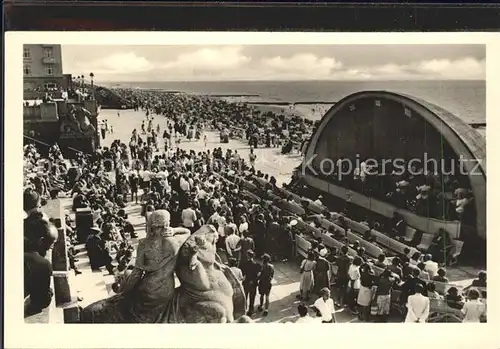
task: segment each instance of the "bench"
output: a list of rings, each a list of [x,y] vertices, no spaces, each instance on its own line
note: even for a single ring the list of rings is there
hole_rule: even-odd
[[[243,186],[247,189],[252,191],[256,191],[257,190],[257,186],[254,184],[250,182],[245,179],[241,179],[241,182]]]
[[[301,216],[305,214],[305,210],[301,207],[293,203],[291,203],[285,200],[281,200],[277,202],[277,206],[284,210],[295,214],[299,216]]]
[[[450,283],[447,283],[436,281],[422,280],[428,283],[431,282],[435,285],[436,291],[438,293],[442,295],[446,295],[448,291],[451,287],[454,287],[458,289],[460,295],[464,290],[464,286],[459,285]]]
[[[300,219],[297,219],[297,223],[296,228],[307,232],[314,236],[316,238],[320,238],[322,235],[322,231],[317,228],[312,226],[308,223]]]
[[[344,217],[345,220],[348,224],[349,228],[350,228],[354,231],[358,232],[362,234],[366,232],[366,231],[370,229],[367,225],[363,224],[353,220],[346,217]]]
[[[333,248],[334,247],[340,251],[340,250],[345,244],[333,238],[330,234],[326,233],[325,232],[322,236],[322,240],[324,245],[328,247]],[[354,257],[357,255],[356,251],[350,247],[348,247],[348,255]]]
[[[417,250],[405,244],[382,233],[376,230],[372,229],[371,232],[374,237],[375,237],[376,241],[385,247],[400,254],[404,254],[404,249],[408,248],[412,251],[416,252]],[[370,228],[364,224],[345,217],[345,220],[348,224],[351,229],[360,233],[366,232]],[[416,230],[410,227],[413,231],[413,235],[415,234]]]
[[[311,243],[305,238],[299,234],[300,235],[296,235],[296,245],[297,249],[296,250],[297,254],[298,254],[305,258],[307,257],[307,254],[311,246]]]
[[[279,202],[281,201],[285,201],[285,200],[278,196],[271,190],[267,190],[266,193],[267,198],[268,198],[273,201]]]
[[[462,322],[464,315],[461,310],[450,307],[445,300],[441,299],[430,299],[430,310],[428,320],[429,323],[436,322]]]
[[[376,258],[377,257],[381,254],[385,252],[379,247],[363,239],[357,235],[351,232],[347,232],[347,239],[352,243],[356,242],[354,241],[359,241],[360,245],[365,249],[367,254]]]
[[[372,230],[372,234],[377,242],[382,245],[393,251],[398,253],[402,255],[406,253],[404,253],[405,248],[411,249],[410,250],[410,255],[413,255],[414,252],[419,252],[416,248],[408,246],[407,245],[384,234],[375,230]]]
[[[332,226],[336,229],[344,233],[345,235],[345,230],[341,227],[335,223],[329,220],[325,219],[324,218],[321,222],[321,226],[325,229],[327,229],[327,230]]]
[[[286,198],[291,197],[292,197],[294,201],[300,204],[301,204],[303,199],[300,196],[285,189],[282,189],[282,191],[286,196]]]
[[[269,185],[270,185],[270,182],[262,178],[258,177],[254,175],[254,176],[251,177],[260,185],[265,188]]]
[[[313,212],[316,213],[320,214],[324,212],[327,209],[323,206],[318,205],[312,201],[308,200],[307,199],[308,203],[308,209]]]
[[[261,199],[260,197],[247,190],[243,190],[242,193],[244,195],[251,198],[255,201],[260,201]]]

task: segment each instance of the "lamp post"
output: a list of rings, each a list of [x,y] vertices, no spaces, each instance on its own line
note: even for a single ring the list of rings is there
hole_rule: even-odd
[[[90,79],[91,86],[92,98],[95,99],[95,93],[93,81],[94,75],[92,71],[89,76],[90,76],[91,81]]]

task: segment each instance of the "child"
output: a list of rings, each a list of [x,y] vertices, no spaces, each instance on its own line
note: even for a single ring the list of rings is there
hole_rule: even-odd
[[[427,284],[427,297],[430,299],[443,299],[443,297],[439,294],[436,291],[436,287],[434,283],[431,282]]]
[[[263,264],[262,267],[258,282],[258,288],[260,296],[260,304],[258,308],[259,311],[262,311],[264,305],[263,317],[264,316],[268,315],[269,303],[269,297],[272,286],[272,280],[274,276],[274,266],[269,263],[271,259],[270,255],[266,253],[262,257]]]
[[[236,258],[229,258],[229,263],[228,263],[231,270],[239,282],[243,282],[243,275],[241,269],[237,267],[238,261]]]

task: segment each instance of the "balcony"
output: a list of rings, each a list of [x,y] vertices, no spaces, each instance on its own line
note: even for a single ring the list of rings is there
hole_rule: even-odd
[[[56,63],[56,59],[53,57],[43,57],[42,59],[42,63],[45,64],[54,64]]]
[[[49,102],[47,103],[42,103],[38,105],[23,106],[23,116],[24,120],[33,120],[54,121],[59,121],[57,105],[55,102]]]
[[[40,120],[42,119],[41,114],[41,110],[40,106],[23,106],[23,115],[24,119],[33,120]]]

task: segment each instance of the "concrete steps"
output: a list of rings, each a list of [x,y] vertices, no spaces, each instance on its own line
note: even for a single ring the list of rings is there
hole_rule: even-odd
[[[92,271],[87,251],[84,244],[79,244],[75,246],[76,253],[75,258],[79,260],[75,264],[82,274],[75,276],[72,281],[78,296],[84,299],[79,304],[84,307],[92,303],[108,297],[114,294],[112,290],[112,285],[115,281],[115,277],[108,274],[108,271],[103,267],[97,271]],[[129,220],[134,226],[138,235],[141,238],[145,236],[144,218],[140,214],[139,205],[131,204],[125,209],[129,216]],[[130,239],[131,244],[137,249],[139,238]],[[110,254],[113,259],[113,264],[117,265],[115,260],[116,252],[114,251]]]

